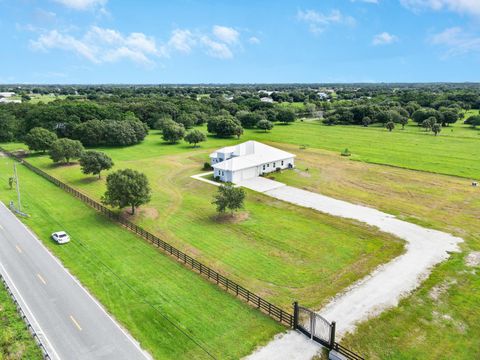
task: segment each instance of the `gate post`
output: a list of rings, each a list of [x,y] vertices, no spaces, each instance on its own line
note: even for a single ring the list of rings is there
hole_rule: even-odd
[[[295,331],[298,327],[298,314],[299,310],[298,307],[298,303],[296,300],[293,304],[294,308],[293,319],[293,328]]]
[[[335,344],[335,338],[336,326],[336,322],[334,321],[333,320],[330,326],[330,349],[333,349]]]

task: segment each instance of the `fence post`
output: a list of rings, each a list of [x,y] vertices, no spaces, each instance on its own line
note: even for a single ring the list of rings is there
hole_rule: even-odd
[[[293,304],[294,308],[293,317],[293,328],[295,331],[298,327],[298,314],[299,310],[298,307],[298,303],[296,300]]]
[[[335,344],[335,338],[336,326],[336,322],[334,321],[333,320],[330,326],[330,349],[333,349]]]

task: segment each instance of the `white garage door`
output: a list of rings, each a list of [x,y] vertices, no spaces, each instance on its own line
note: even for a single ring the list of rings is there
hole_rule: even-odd
[[[257,168],[247,168],[249,169],[244,169],[236,172],[234,173],[234,177],[233,182],[238,182],[256,177],[257,176],[256,169]]]

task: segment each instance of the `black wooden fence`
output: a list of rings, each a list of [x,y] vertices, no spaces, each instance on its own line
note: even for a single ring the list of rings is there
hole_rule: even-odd
[[[198,261],[147,231],[89,197],[31,164],[21,157],[0,147],[0,151],[4,152],[8,156],[20,162],[29,169],[74,196],[103,214],[108,218],[119,223],[130,230],[164,251],[189,268],[196,271],[207,279],[221,287],[267,314],[277,321],[284,325],[295,328],[294,314],[290,314],[277,306],[269,302],[235,282],[220,274],[216,271]],[[363,357],[346,348],[340,344],[334,341],[334,330],[330,344],[323,342],[320,343],[330,349],[338,352],[343,355],[348,359],[355,360],[363,360]]]
[[[290,327],[293,327],[293,315],[285,311],[233,281],[181,251],[147,231],[89,197],[29,163],[21,157],[3,149],[0,146],[0,151],[4,152],[6,155],[19,161],[29,169],[74,196],[103,214],[108,218],[119,223],[164,251],[175,258],[186,266],[196,271],[214,283],[259,309],[281,323]]]

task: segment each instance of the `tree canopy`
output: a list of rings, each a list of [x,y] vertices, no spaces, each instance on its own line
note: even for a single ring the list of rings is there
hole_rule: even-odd
[[[107,190],[102,198],[102,202],[107,205],[122,208],[130,206],[132,215],[135,214],[135,209],[144,204],[149,203],[151,196],[151,190],[146,175],[135,170],[129,169],[122,169],[108,175],[106,180]]]
[[[84,148],[80,141],[76,140],[72,140],[67,138],[63,138],[55,141],[52,145],[50,149],[50,155],[51,159],[55,162],[66,162],[68,165],[70,162],[70,160],[79,158],[83,154]]]
[[[239,187],[234,187],[232,184],[228,183],[219,187],[217,192],[214,196],[212,203],[216,205],[217,212],[222,213],[228,211],[233,215],[234,212],[239,210],[244,207],[244,202],[246,194],[244,190]]]
[[[98,175],[99,180],[101,176],[101,171],[108,170],[113,167],[114,164],[112,160],[109,156],[102,152],[94,151],[85,151],[81,156],[79,161],[83,174],[89,174]]]
[[[50,149],[52,145],[57,139],[57,135],[50,131],[40,127],[37,127],[30,130],[26,136],[24,141],[31,151],[42,151],[44,152]]]
[[[185,136],[184,140],[191,144],[195,147],[198,143],[203,142],[207,140],[206,135],[202,132],[199,130],[195,129],[191,131]]]

